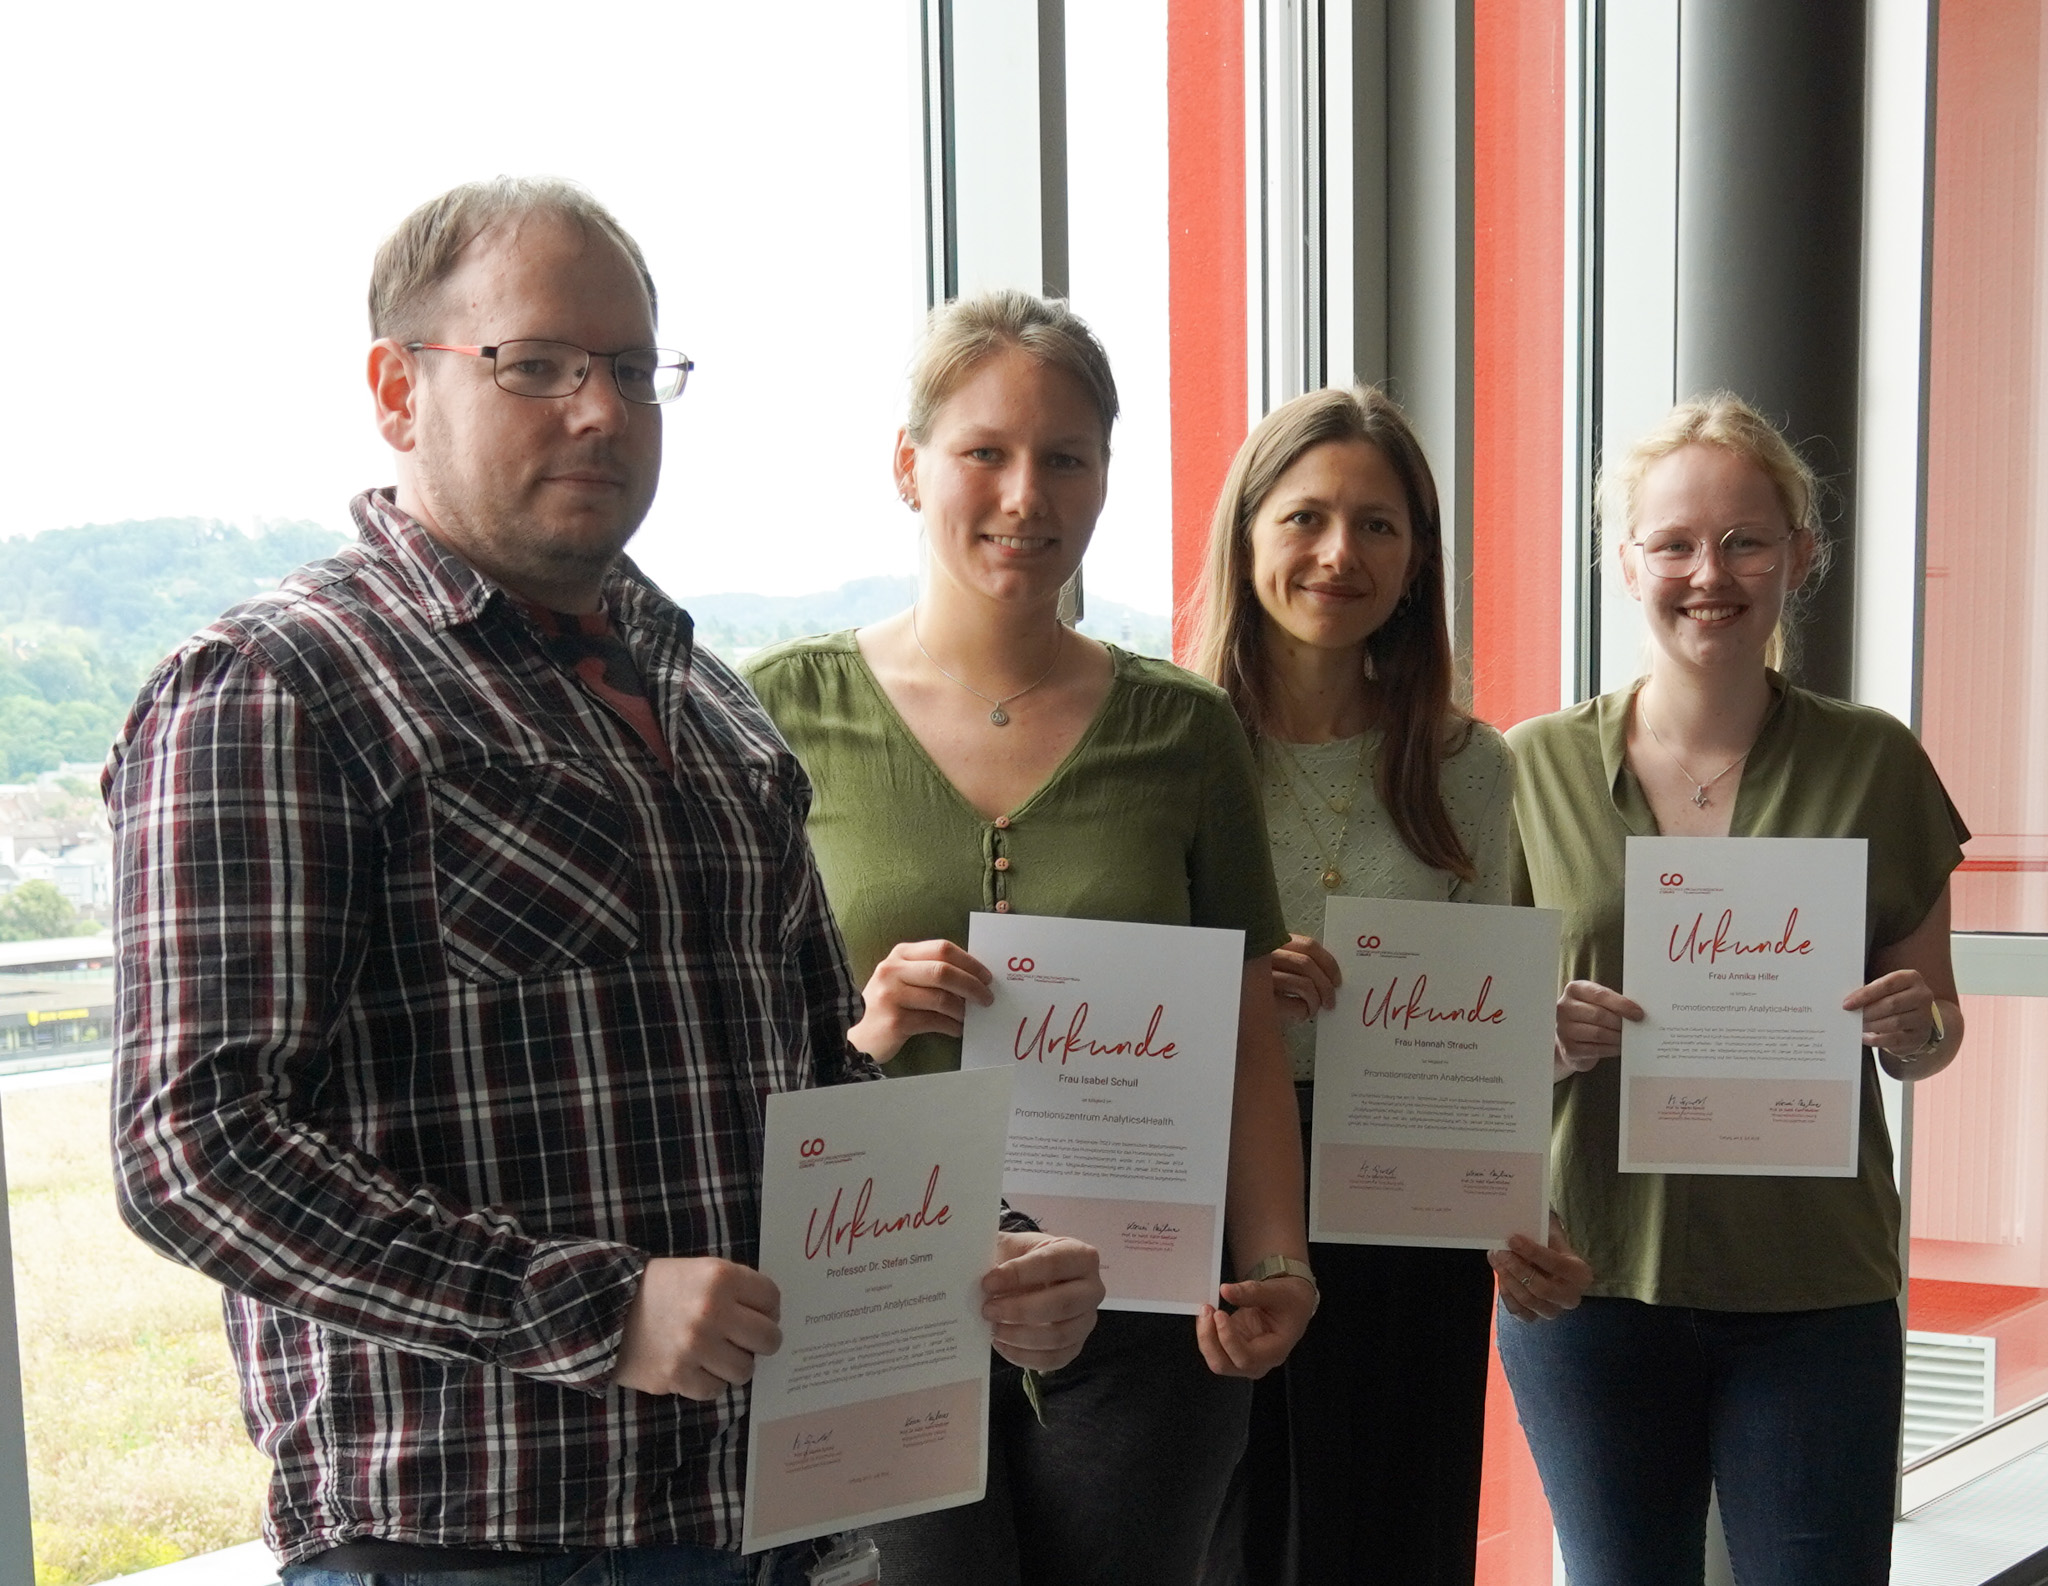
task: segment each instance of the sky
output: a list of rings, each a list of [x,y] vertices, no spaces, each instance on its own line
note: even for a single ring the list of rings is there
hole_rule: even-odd
[[[462,180],[504,172],[571,176],[591,188],[641,241],[662,296],[661,340],[697,361],[688,392],[668,411],[663,486],[632,553],[671,592],[804,593],[918,566],[917,531],[890,484],[889,457],[925,291],[913,0],[793,0],[772,6],[689,1],[533,5],[524,0],[152,5],[80,3],[11,9],[0,36],[13,63],[0,113],[13,188],[5,272],[21,375],[0,392],[9,535],[129,518],[308,519],[346,530],[348,498],[393,476],[364,387],[364,293],[374,248],[411,207]],[[1068,9],[1073,301],[1105,338],[1125,394],[1110,493],[1087,569],[1089,592],[1162,613],[1169,603],[1164,0],[1098,0]]]

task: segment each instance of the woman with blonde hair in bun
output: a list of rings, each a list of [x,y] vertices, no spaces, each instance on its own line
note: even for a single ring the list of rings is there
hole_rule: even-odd
[[[1512,730],[1519,765],[1512,869],[1517,900],[1563,911],[1564,989],[1557,1006],[1553,1196],[1599,1275],[1584,1305],[1550,1328],[1502,1315],[1498,1345],[1544,1482],[1572,1586],[1646,1586],[1701,1579],[1709,1495],[1717,1490],[1735,1577],[1758,1586],[1846,1586],[1888,1579],[1902,1387],[1900,1208],[1876,1070],[1923,1080],[1953,1060],[1963,1035],[1949,951],[1949,879],[1968,834],[1912,731],[1885,712],[1809,693],[1775,671],[1794,595],[1819,576],[1825,555],[1814,474],[1773,426],[1739,398],[1722,392],[1679,405],[1603,481],[1602,520],[1649,630],[1648,672],[1628,687]],[[1858,1168],[1853,1178],[1619,1173],[1622,1026],[1644,1011],[1623,994],[1623,866],[1628,836],[1850,837],[1867,841],[1866,983],[1844,1000],[1865,1028]]]
[[[914,607],[869,628],[782,645],[751,660],[746,674],[816,786],[808,831],[867,1002],[851,1043],[898,1073],[957,1069],[966,1004],[989,1001],[990,970],[965,951],[969,913],[982,910],[1238,929],[1246,936],[1224,1232],[1235,1281],[1199,1316],[1104,1311],[1075,1363],[1042,1377],[1042,1423],[1018,1380],[1025,1354],[995,1364],[988,1495],[982,1502],[877,1528],[891,1586],[1097,1582],[1107,1586],[1189,1586],[1244,1441],[1251,1382],[1283,1360],[1314,1309],[1291,1095],[1271,998],[1270,954],[1287,942],[1263,841],[1255,773],[1242,731],[1217,690],[1175,667],[1084,638],[1059,620],[1060,592],[1079,566],[1105,500],[1116,395],[1106,355],[1065,304],[1002,291],[935,309],[913,370],[910,414],[894,449],[897,489],[925,530],[928,571]]]

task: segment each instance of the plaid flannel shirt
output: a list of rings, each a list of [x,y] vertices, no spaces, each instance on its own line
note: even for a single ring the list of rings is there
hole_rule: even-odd
[[[703,1404],[609,1387],[624,1319],[649,1255],[755,1257],[764,1095],[876,1074],[843,1042],[860,1006],[802,829],[810,793],[800,768],[743,685],[713,657],[693,655],[688,617],[623,562],[605,594],[677,763],[672,778],[630,726],[552,659],[502,591],[439,546],[380,491],[353,503],[362,541],[226,614],[167,659],[146,685],[104,775],[117,841],[118,1024],[113,1125],[123,1214],[150,1244],[221,1282],[250,1434],[275,1463],[265,1535],[286,1563],[354,1538],[531,1550],[676,1542],[738,1546],[746,1392]]]

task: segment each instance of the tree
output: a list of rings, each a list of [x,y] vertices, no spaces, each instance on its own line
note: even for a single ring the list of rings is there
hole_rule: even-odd
[[[91,921],[82,919],[54,884],[43,879],[21,883],[0,905],[0,941],[40,940],[78,934],[94,929]]]

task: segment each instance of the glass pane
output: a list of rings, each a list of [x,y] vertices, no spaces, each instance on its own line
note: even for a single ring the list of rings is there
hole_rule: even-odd
[[[216,1284],[155,1255],[123,1227],[115,1208],[108,1134],[108,1082],[103,1062],[0,1078],[0,1094],[23,1374],[37,1580],[44,1586],[99,1581],[248,1541],[258,1532],[269,1463],[251,1447],[241,1419]],[[71,987],[80,1002],[110,1000],[111,972],[102,972],[99,986],[83,980]],[[62,1039],[44,1049],[43,1061],[63,1061]],[[17,1052],[16,1065],[36,1060]]]
[[[1954,889],[1955,926],[1967,930],[2048,931],[2048,550],[2048,478],[2041,465],[2048,417],[2042,389],[2048,317],[2043,310],[2043,21],[2034,0],[1983,0],[1941,11],[1932,300],[1923,739],[1975,836]]]
[[[1907,1458],[1993,1418],[2048,1396],[2048,1177],[2040,1148],[2048,1127],[2048,998],[1963,997],[1969,1044],[1952,1069],[1914,1090],[1912,1245],[1908,1316]]]

